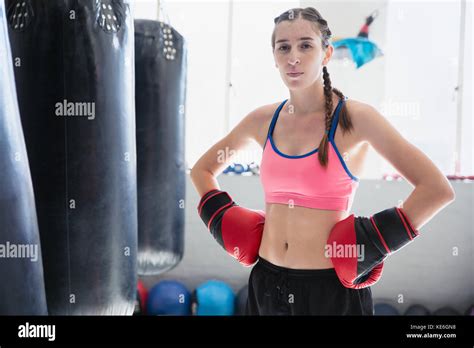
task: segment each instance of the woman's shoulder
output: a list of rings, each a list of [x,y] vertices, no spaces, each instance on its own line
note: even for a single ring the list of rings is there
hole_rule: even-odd
[[[353,127],[353,132],[361,142],[365,138],[367,130],[367,125],[376,121],[376,118],[383,117],[379,111],[374,106],[364,102],[352,99],[347,99],[346,104],[347,112],[351,120]]]
[[[352,114],[356,114],[370,107],[370,105],[366,103],[355,99],[349,98],[345,100],[346,107],[348,111],[351,115],[352,117]]]
[[[271,118],[274,114],[279,105],[283,102],[281,101],[263,105],[257,108],[256,110],[258,110],[257,115],[257,119],[258,117],[262,121],[270,117]]]
[[[358,100],[352,99],[348,99],[345,101],[346,105],[347,111],[349,115],[355,122],[359,121],[363,121],[366,119],[367,115],[372,114],[376,111],[378,114],[377,108],[372,105],[369,104]]]
[[[252,123],[257,130],[267,125],[270,123],[276,110],[281,103],[281,102],[277,102],[263,105],[256,108],[247,116],[252,119]]]
[[[277,102],[263,105],[256,108],[252,111],[245,117],[249,123],[253,137],[257,142],[263,146],[271,121],[276,110],[281,103],[281,101]]]

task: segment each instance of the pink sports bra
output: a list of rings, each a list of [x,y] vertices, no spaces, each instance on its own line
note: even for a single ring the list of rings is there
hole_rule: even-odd
[[[317,157],[318,148],[302,155],[290,156],[279,151],[274,142],[272,134],[280,112],[287,99],[277,108],[271,122],[263,151],[260,169],[260,174],[265,196],[266,203],[278,203],[287,205],[291,204],[308,208],[343,211],[350,210],[352,205],[355,192],[359,184],[359,179],[351,174],[344,161],[334,141],[334,136],[338,122],[340,110],[344,101],[340,99],[333,116],[329,134],[328,155],[328,162],[327,167],[322,167]],[[269,141],[272,146],[267,146]]]

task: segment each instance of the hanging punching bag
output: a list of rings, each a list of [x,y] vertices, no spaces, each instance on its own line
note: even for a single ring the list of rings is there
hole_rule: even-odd
[[[0,0],[0,152],[0,315],[47,315],[47,310],[43,276],[43,267],[34,196],[30,172],[16,96],[15,83],[6,21],[4,1]]]
[[[123,0],[7,0],[8,18],[20,111],[31,168],[43,254],[46,293],[49,313],[53,315],[99,314],[116,315],[132,315],[134,308],[137,278],[136,267],[137,228],[136,163],[134,85],[134,29],[129,1]]]
[[[184,144],[185,100],[187,64],[187,51],[184,39],[175,29],[164,23],[148,20],[135,20],[136,105],[138,198],[138,272],[142,275],[160,274],[176,266],[182,258],[184,250],[184,209],[185,187]]]

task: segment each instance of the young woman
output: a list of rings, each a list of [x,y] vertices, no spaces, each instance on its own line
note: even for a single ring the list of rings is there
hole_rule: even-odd
[[[276,18],[272,41],[274,61],[289,92],[289,99],[257,108],[249,114],[226,136],[207,151],[192,168],[191,177],[201,199],[198,208],[199,214],[218,242],[245,266],[254,265],[250,275],[247,315],[374,315],[370,286],[381,277],[384,258],[415,239],[418,229],[455,198],[454,192],[446,178],[427,156],[401,136],[377,110],[369,105],[345,97],[342,92],[332,87],[327,67],[333,52],[330,42],[331,32],[326,21],[316,9],[310,7],[290,9]],[[368,218],[349,215],[369,145],[391,163],[415,188],[402,206],[384,210]],[[218,151],[228,148],[238,151],[255,140],[263,148],[261,179],[265,194],[265,213],[245,209],[233,201],[229,194],[220,190],[216,178],[228,165],[230,159],[218,162]],[[338,253],[340,245],[352,246]]]

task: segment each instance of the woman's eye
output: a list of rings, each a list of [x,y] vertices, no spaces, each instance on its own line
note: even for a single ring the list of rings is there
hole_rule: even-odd
[[[308,49],[312,47],[310,44],[303,44],[301,47],[305,49]],[[279,50],[282,51],[286,51],[288,50],[288,46],[280,46]]]

